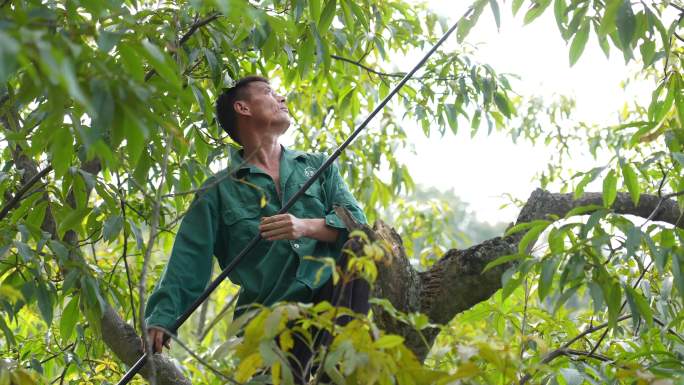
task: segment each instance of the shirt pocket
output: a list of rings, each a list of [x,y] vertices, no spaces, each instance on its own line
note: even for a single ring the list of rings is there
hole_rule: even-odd
[[[307,189],[297,202],[295,206],[298,210],[299,217],[310,218],[321,218],[325,216],[326,212],[326,207],[320,183],[316,181]],[[301,182],[296,185],[298,190],[304,186],[305,182]]]
[[[261,209],[257,206],[250,205],[248,206],[236,206],[225,208],[222,214],[222,219],[227,231],[227,236],[228,240],[227,245],[230,250],[229,255],[233,255],[237,253],[253,238],[258,234],[258,227],[261,214]]]

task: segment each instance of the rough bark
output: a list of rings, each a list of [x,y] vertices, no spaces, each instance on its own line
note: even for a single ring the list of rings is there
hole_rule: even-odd
[[[463,250],[451,249],[426,272],[418,272],[412,268],[404,251],[401,240],[395,231],[379,220],[374,226],[374,236],[388,241],[392,246],[391,263],[387,265],[380,264],[374,295],[388,300],[401,312],[420,312],[426,314],[433,324],[446,324],[458,314],[485,300],[501,288],[501,275],[511,264],[503,264],[482,274],[482,270],[490,262],[501,256],[515,253],[522,234],[518,234],[505,238],[497,237]],[[555,194],[537,188],[530,196],[516,220],[516,224],[539,219],[548,219],[550,214],[563,217],[573,208],[591,205],[603,205],[601,193],[586,193],[578,199],[573,199],[573,194]],[[636,207],[627,193],[619,193],[612,207],[613,212],[638,216],[684,228],[682,213],[675,200],[663,199],[653,195],[642,195]],[[386,331],[404,336],[408,347],[412,349],[421,360],[425,358],[438,333],[438,329],[427,329],[422,331],[424,339],[410,326],[395,320],[381,308],[376,306],[374,310],[376,322]]]

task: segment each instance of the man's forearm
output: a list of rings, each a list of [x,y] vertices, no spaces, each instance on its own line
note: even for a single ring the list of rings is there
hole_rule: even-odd
[[[326,225],[324,218],[312,218],[310,219],[303,219],[306,224],[306,232],[305,236],[321,241],[328,242],[332,242],[336,241],[339,235],[339,230]]]

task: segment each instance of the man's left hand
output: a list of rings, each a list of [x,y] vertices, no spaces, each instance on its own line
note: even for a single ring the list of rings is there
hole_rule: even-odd
[[[288,213],[262,218],[259,229],[263,238],[269,241],[288,239],[289,240],[295,240],[305,236],[307,236],[310,226],[306,219],[300,219]]]

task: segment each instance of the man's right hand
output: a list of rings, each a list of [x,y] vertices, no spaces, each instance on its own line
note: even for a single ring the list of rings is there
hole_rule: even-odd
[[[148,334],[149,340],[152,344],[152,349],[154,353],[161,353],[164,345],[166,348],[170,348],[170,343],[171,339],[169,337],[164,343],[164,337],[166,333],[162,329],[152,326],[148,328]]]

